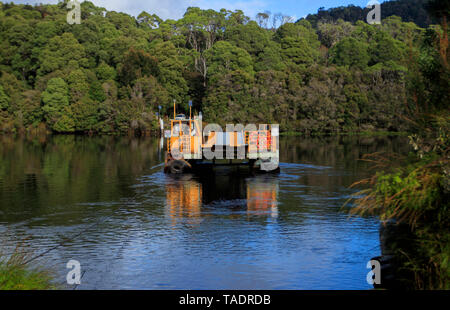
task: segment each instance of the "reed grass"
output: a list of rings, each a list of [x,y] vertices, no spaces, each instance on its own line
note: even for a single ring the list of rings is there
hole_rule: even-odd
[[[48,290],[57,289],[57,286],[52,283],[53,275],[51,271],[39,266],[31,266],[27,263],[33,258],[33,253],[25,248],[22,241],[14,249],[13,253],[2,253],[0,250],[0,290]]]
[[[350,208],[350,214],[359,216],[372,215],[378,216],[382,222],[386,223],[394,219],[398,224],[405,223],[410,227],[412,237],[410,244],[396,245],[396,256],[401,258],[401,264],[400,268],[414,275],[413,284],[413,289],[450,289],[450,197],[449,192],[450,164],[449,132],[450,117],[441,118],[435,118],[437,125],[431,130],[424,128],[423,134],[410,137],[414,152],[407,156],[377,153],[364,156],[362,160],[370,163],[377,172],[371,177],[352,184],[353,188],[361,188],[346,204],[353,203],[354,207]],[[429,132],[434,135],[425,136]]]

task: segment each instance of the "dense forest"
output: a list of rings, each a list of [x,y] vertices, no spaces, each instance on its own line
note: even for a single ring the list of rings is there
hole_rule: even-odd
[[[394,16],[401,17],[404,22],[412,22],[421,27],[426,28],[432,24],[436,24],[438,23],[437,19],[427,13],[426,6],[427,0],[399,0],[395,1],[386,1],[381,4],[382,19]],[[340,19],[354,23],[361,20],[365,20],[370,10],[369,8],[364,8],[353,5],[345,7],[332,8],[327,10],[320,8],[317,14],[309,14],[306,18],[312,25],[316,26],[319,21],[337,22]]]
[[[351,22],[340,19],[301,20],[295,23],[279,14],[261,13],[252,20],[241,11],[188,9],[181,20],[162,20],[154,14],[143,12],[136,18],[126,14],[106,10],[86,1],[81,4],[81,24],[69,25],[66,20],[68,11],[65,1],[55,5],[18,5],[11,3],[0,3],[0,131],[50,130],[57,133],[87,132],[98,133],[145,133],[157,129],[156,113],[161,105],[163,115],[170,115],[174,99],[182,111],[188,110],[188,100],[193,100],[195,112],[202,111],[206,121],[220,123],[279,123],[283,131],[306,133],[331,133],[365,131],[402,131],[408,128],[402,117],[413,101],[406,96],[412,63],[421,58],[420,65],[432,69],[439,60],[439,53],[431,47],[440,30],[440,25],[425,29],[394,15],[384,19],[381,25],[369,25],[363,19]],[[433,94],[448,99],[447,85],[440,85],[442,90]],[[430,92],[429,85],[421,83],[422,95]]]

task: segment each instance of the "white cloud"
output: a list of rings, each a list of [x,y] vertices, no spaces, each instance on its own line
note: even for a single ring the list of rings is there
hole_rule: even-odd
[[[95,5],[119,12],[125,12],[135,16],[139,15],[142,11],[146,11],[151,14],[155,13],[163,19],[178,19],[182,17],[188,7],[192,6],[199,7],[203,9],[211,9],[220,10],[221,8],[225,8],[229,10],[235,10],[240,9],[249,17],[254,18],[257,13],[264,11],[267,7],[266,0],[91,0]],[[27,3],[31,4],[42,3],[57,3],[57,0],[12,0],[16,3]]]
[[[120,12],[125,12],[135,16],[139,15],[142,11],[146,11],[151,14],[155,13],[159,16],[164,19],[169,19],[167,18],[176,19],[181,18],[186,9],[192,1],[190,0],[94,0],[93,3],[98,6],[104,7],[109,10],[112,10]]]

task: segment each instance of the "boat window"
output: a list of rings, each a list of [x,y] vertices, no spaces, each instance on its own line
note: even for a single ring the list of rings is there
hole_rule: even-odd
[[[178,122],[173,124],[173,135],[176,136],[180,134],[182,128],[182,131],[183,129],[182,135],[189,135],[189,124],[184,122],[181,125],[182,127],[180,128],[180,123]]]
[[[180,132],[180,124],[178,123],[174,125],[173,128],[173,134],[174,136],[178,136]]]
[[[194,122],[192,122],[191,125],[191,136],[197,136],[197,130],[196,126]]]

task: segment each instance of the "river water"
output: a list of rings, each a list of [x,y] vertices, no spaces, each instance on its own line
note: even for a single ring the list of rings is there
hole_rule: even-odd
[[[20,242],[31,256],[52,250],[34,262],[52,270],[57,284],[66,289],[67,261],[76,260],[81,263],[82,281],[79,289],[371,289],[366,281],[367,261],[380,254],[379,237],[379,221],[375,218],[349,217],[343,205],[355,190],[348,188],[351,184],[370,175],[369,164],[358,160],[365,154],[384,151],[403,153],[409,151],[405,137],[369,137],[281,138],[281,174],[252,176],[243,169],[220,169],[202,176],[188,175],[173,177],[164,175],[161,166],[164,156],[158,139],[146,138],[62,136],[23,138],[0,135],[0,244],[4,255]]]

